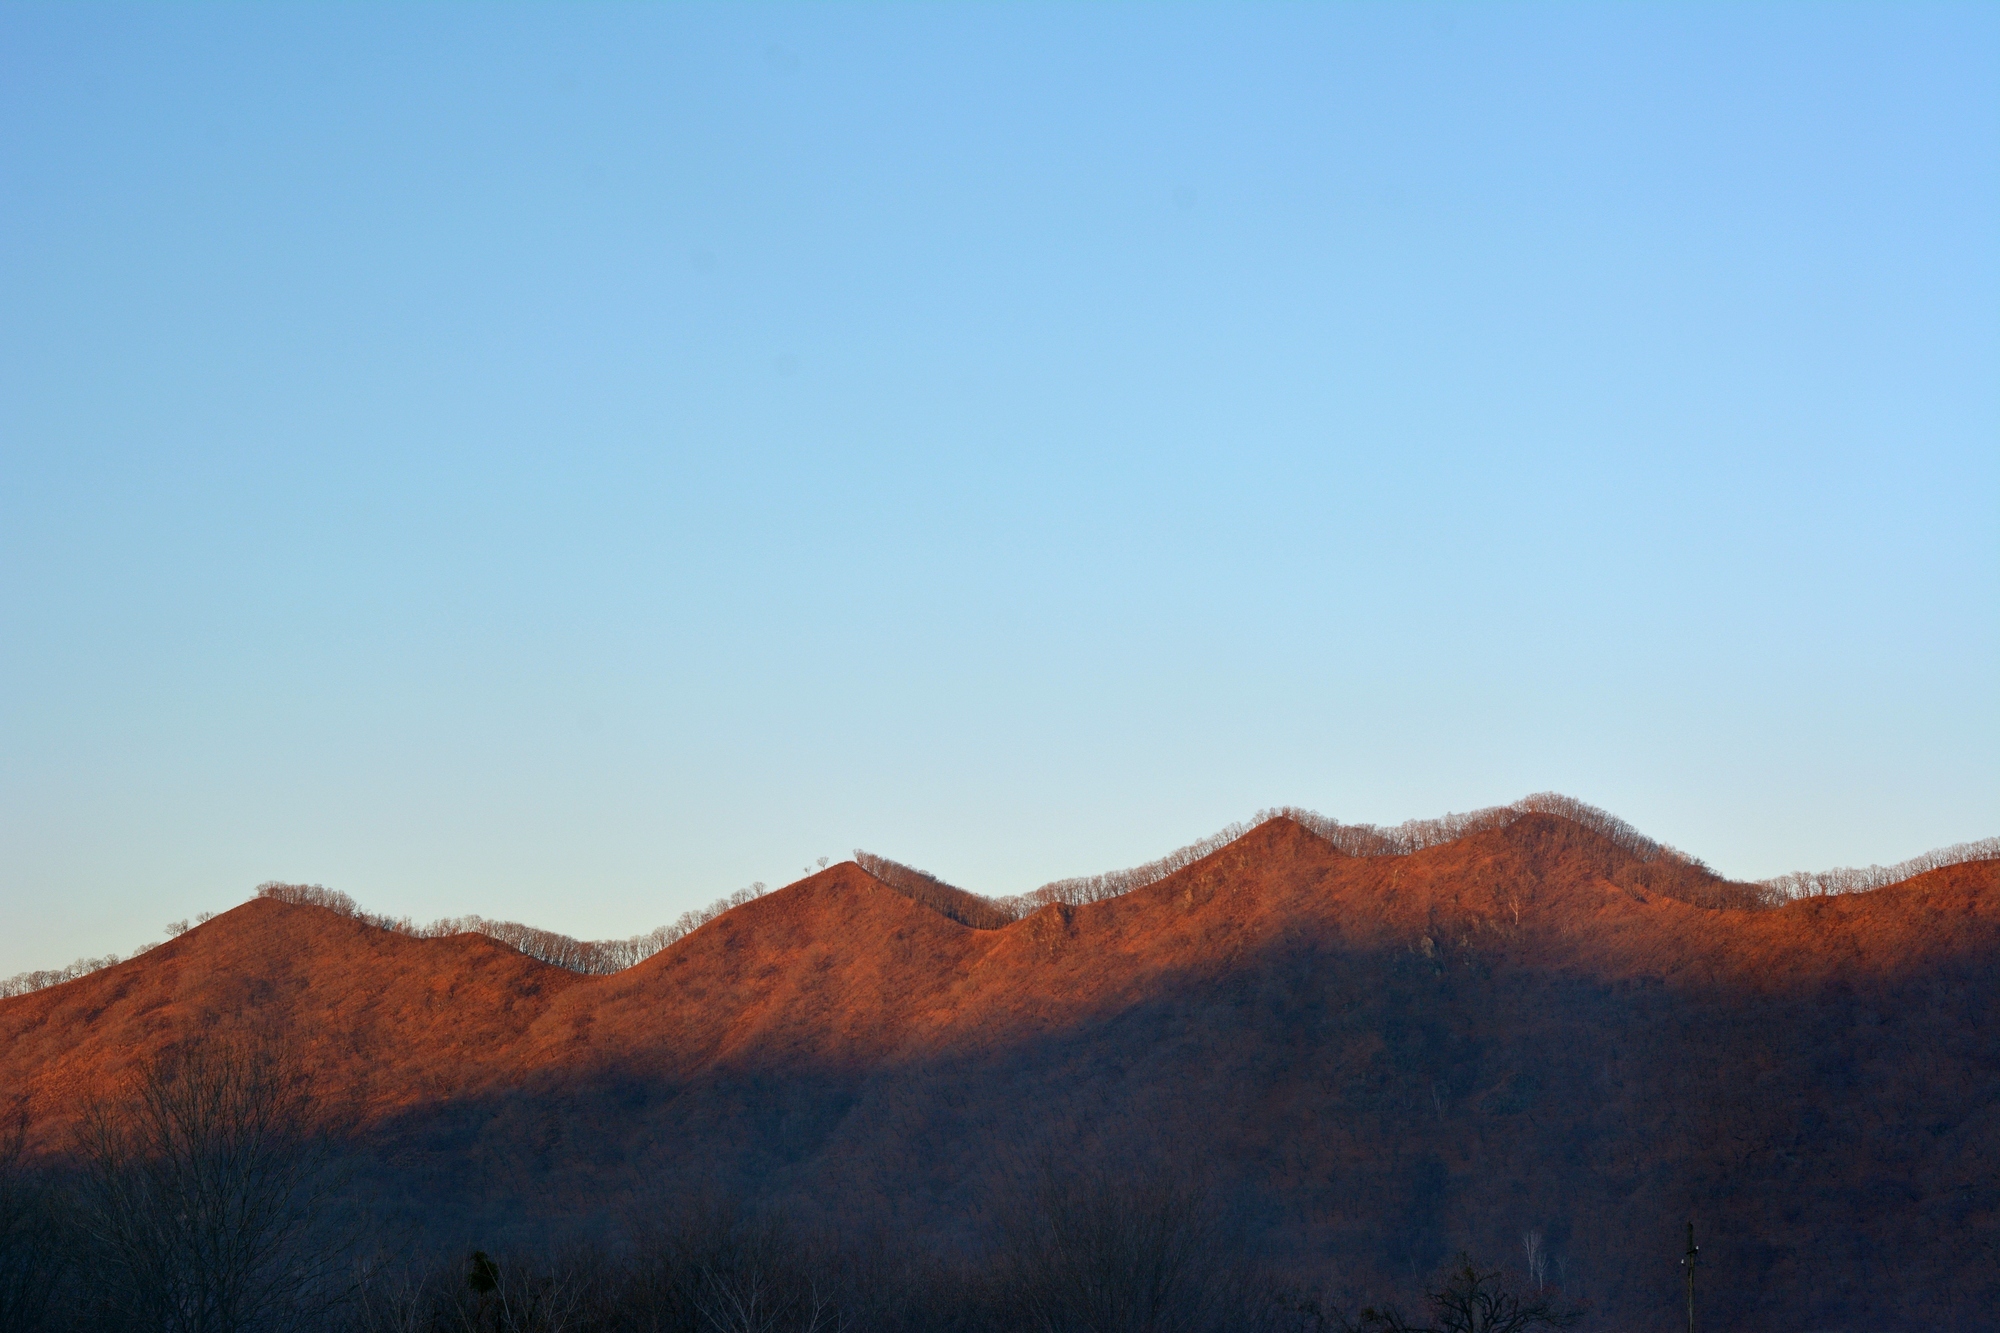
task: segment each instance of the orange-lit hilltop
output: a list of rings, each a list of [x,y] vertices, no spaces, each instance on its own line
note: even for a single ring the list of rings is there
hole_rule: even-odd
[[[777,1204],[827,1225],[975,1246],[990,1203],[1033,1162],[1079,1153],[1118,1167],[1200,1173],[1274,1263],[1354,1291],[1406,1288],[1455,1250],[1505,1260],[1538,1230],[1554,1272],[1612,1327],[1651,1327],[1673,1308],[1685,1222],[1699,1227],[1712,1328],[1945,1327],[2000,1303],[2000,864],[1990,843],[1881,888],[1780,901],[1769,887],[1734,884],[1580,803],[1543,797],[1461,820],[1375,831],[1285,811],[1154,870],[995,903],[871,856],[839,865],[730,910],[640,963],[606,976],[577,975],[475,933],[423,939],[325,908],[260,897],[127,963],[0,1003],[0,1093],[27,1115],[36,1148],[59,1152],[70,1114],[137,1060],[220,1025],[278,1033],[310,1066],[374,1203],[458,1240],[598,1228],[701,1188]]]

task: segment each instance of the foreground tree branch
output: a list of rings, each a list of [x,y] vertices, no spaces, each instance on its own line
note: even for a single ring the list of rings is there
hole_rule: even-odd
[[[105,1279],[102,1296],[117,1317],[165,1333],[276,1333],[302,1326],[336,1298],[337,1248],[318,1235],[331,1193],[327,1145],[315,1124],[311,1080],[278,1050],[253,1040],[212,1038],[142,1064],[121,1098],[90,1104],[76,1130],[82,1173],[78,1221]]]

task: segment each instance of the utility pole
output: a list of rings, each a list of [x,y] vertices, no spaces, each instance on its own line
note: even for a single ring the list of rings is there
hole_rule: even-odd
[[[1694,1238],[1694,1223],[1690,1220],[1687,1226],[1687,1251],[1681,1263],[1685,1271],[1687,1290],[1687,1303],[1688,1333],[1696,1333],[1695,1272],[1698,1261],[1698,1250]]]

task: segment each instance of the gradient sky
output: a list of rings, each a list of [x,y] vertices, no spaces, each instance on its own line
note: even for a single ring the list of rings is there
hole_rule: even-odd
[[[265,878],[324,882],[383,912],[507,916],[582,936],[630,935],[735,888],[866,846],[992,893],[1143,861],[1278,802],[1384,823],[1563,790],[1742,876],[1898,859],[2000,827],[2000,6],[1387,6],[0,8],[0,975],[157,939],[163,920],[236,904]]]

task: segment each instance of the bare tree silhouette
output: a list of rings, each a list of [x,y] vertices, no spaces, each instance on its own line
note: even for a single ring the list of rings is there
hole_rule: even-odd
[[[24,1150],[27,1119],[23,1111],[0,1138],[0,1329],[28,1332],[45,1327],[53,1297],[71,1264],[70,1230],[57,1193],[28,1164]]]
[[[1096,1164],[1044,1162],[1023,1205],[1005,1225],[1003,1267],[1027,1324],[1041,1333],[1194,1333],[1211,1328],[1223,1314],[1226,1281],[1219,1225],[1206,1190],[1194,1181],[1161,1172],[1122,1175]]]
[[[118,1316],[131,1324],[168,1333],[258,1333],[304,1326],[338,1296],[339,1247],[320,1232],[331,1190],[327,1149],[312,1120],[315,1107],[311,1082],[281,1051],[252,1039],[214,1037],[142,1064],[122,1098],[89,1104],[77,1128],[79,1224],[105,1280],[103,1294]]]
[[[1522,1238],[1527,1274],[1531,1283],[1538,1288],[1545,1286],[1548,1255],[1541,1229],[1533,1229],[1524,1233]]]
[[[1532,1330],[1572,1328],[1583,1316],[1582,1308],[1564,1303],[1559,1293],[1541,1285],[1524,1293],[1513,1290],[1499,1271],[1482,1271],[1462,1252],[1450,1265],[1441,1283],[1426,1296],[1433,1322],[1415,1323],[1394,1307],[1364,1309],[1353,1333],[1527,1333]]]

